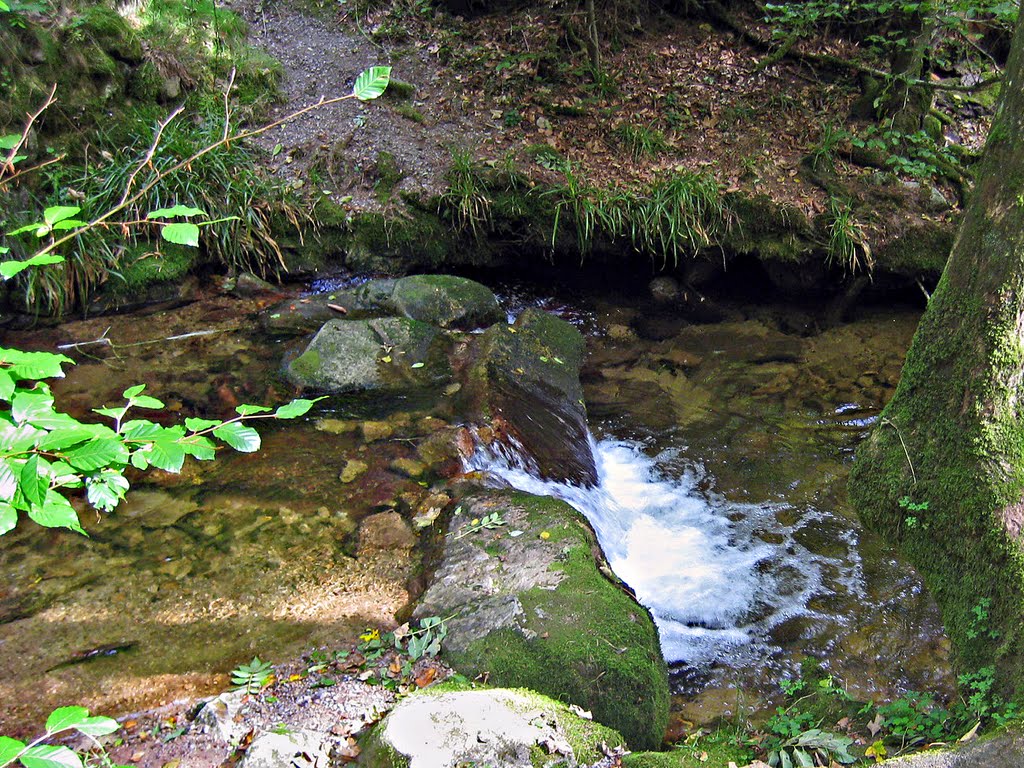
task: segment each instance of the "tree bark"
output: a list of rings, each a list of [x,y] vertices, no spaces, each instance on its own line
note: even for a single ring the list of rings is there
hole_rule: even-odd
[[[898,544],[923,575],[940,606],[958,665],[967,672],[994,665],[998,689],[1024,699],[1024,351],[1024,20],[1017,23],[1000,103],[981,165],[979,179],[945,270],[909,350],[898,389],[868,439],[859,448],[850,481],[850,495],[866,524]],[[907,507],[926,503],[927,509]]]

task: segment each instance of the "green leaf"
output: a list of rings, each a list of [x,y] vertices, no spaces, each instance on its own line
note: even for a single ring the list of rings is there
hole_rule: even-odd
[[[96,737],[106,735],[119,730],[120,724],[115,720],[111,718],[102,716],[93,716],[75,727],[81,733]]]
[[[280,406],[274,414],[276,419],[294,419],[307,413],[315,403],[325,398],[322,397],[314,399],[296,399],[284,405]]]
[[[87,424],[75,423],[52,431],[37,442],[36,447],[42,451],[58,451],[67,449],[89,440],[101,438],[114,438],[117,434],[103,424]]]
[[[170,472],[179,473],[183,465],[185,456],[185,450],[178,442],[177,438],[170,439],[166,436],[161,436],[152,443],[147,450],[142,451],[149,463],[158,468]]]
[[[122,419],[128,409],[127,407],[104,407],[102,408],[98,408],[92,409],[94,412],[112,419],[117,420]]]
[[[14,760],[26,746],[23,742],[17,740],[6,736],[0,736],[0,765],[5,765]]]
[[[273,409],[269,407],[247,404],[243,404],[236,407],[236,411],[239,415],[246,416],[261,413],[271,412]]]
[[[127,401],[135,397],[144,391],[146,386],[145,384],[137,384],[123,391],[122,395]]]
[[[56,491],[51,490],[46,493],[45,502],[39,507],[33,506],[28,513],[29,517],[40,525],[51,528],[64,527],[85,535],[85,531],[81,527],[76,511],[65,497]]]
[[[63,355],[43,352],[25,352],[20,350],[0,348],[0,366],[6,365],[8,373],[15,379],[22,379],[35,380],[49,378],[64,378],[62,364],[74,364],[73,360]],[[0,269],[5,265],[0,264]]]
[[[17,512],[13,506],[6,502],[0,502],[0,536],[16,527],[18,518]],[[3,752],[3,742],[0,740],[0,765],[4,765]],[[1,740],[7,737],[0,737]]]
[[[182,439],[180,443],[185,452],[198,460],[211,460],[215,458],[216,450],[216,446],[213,441],[206,437],[193,435]]]
[[[95,508],[107,512],[112,511],[124,498],[125,494],[129,488],[129,482],[120,471],[109,469],[99,474],[86,479],[87,495],[88,502]]]
[[[56,224],[72,217],[80,213],[81,208],[77,206],[54,206],[45,209],[43,215],[45,223],[51,228]]]
[[[6,135],[0,136],[0,150],[10,150],[17,146],[22,137],[20,134],[8,134]],[[7,5],[0,0],[0,10],[8,11],[11,9]]]
[[[185,419],[185,425],[188,430],[192,432],[199,432],[219,425],[223,422],[219,420],[214,420],[195,417],[190,417]]]
[[[76,727],[80,723],[88,719],[89,713],[85,707],[77,706],[66,706],[54,710],[48,718],[46,722],[46,729],[48,734],[54,734],[61,731]]]
[[[172,243],[194,247],[198,247],[200,230],[198,226],[190,223],[172,223],[162,227],[160,233],[162,238]]]
[[[13,499],[18,487],[18,481],[8,459],[0,459],[0,501],[8,502]]]
[[[160,425],[144,419],[133,419],[121,425],[121,434],[124,440],[136,442],[151,439],[162,433],[166,428]]]
[[[128,462],[129,452],[122,442],[115,438],[101,438],[88,441],[80,446],[64,452],[63,455],[66,461],[79,470],[87,472],[114,466],[123,466]]]
[[[75,219],[67,219],[57,223],[52,226],[52,231],[64,231],[86,226],[87,222]]]
[[[388,66],[373,66],[362,72],[356,79],[353,90],[353,96],[361,101],[367,101],[375,99],[383,94],[389,84],[392,67]]]
[[[147,219],[167,218],[199,216],[208,216],[203,210],[193,207],[178,204],[172,207],[159,209],[151,212],[147,215]]]
[[[46,478],[39,473],[39,466],[41,461],[45,466],[46,462],[41,460],[37,454],[32,454],[22,467],[19,476],[19,487],[23,496],[30,506],[41,506],[45,498],[49,484]]]
[[[20,761],[25,768],[83,768],[82,759],[73,751],[67,747],[52,745],[39,745],[29,749],[21,756]]]
[[[237,451],[244,452],[254,452],[260,448],[261,441],[258,432],[254,429],[238,422],[231,422],[223,425],[213,431],[213,435],[222,440]]]
[[[45,436],[45,432],[29,425],[23,424],[16,427],[0,421],[0,448],[10,455],[27,452],[33,449],[41,438]]]
[[[141,396],[131,398],[130,402],[131,406],[146,409],[161,409],[165,407],[164,403],[155,397]]]
[[[15,388],[15,380],[8,371],[4,369],[0,369],[0,400],[10,401]]]
[[[40,418],[53,413],[53,405],[54,401],[52,396],[47,390],[21,390],[16,393],[11,402],[11,414],[16,423],[32,422],[36,418]]]

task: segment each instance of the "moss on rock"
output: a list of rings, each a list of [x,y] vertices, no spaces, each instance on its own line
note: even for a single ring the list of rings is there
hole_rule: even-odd
[[[404,316],[444,328],[457,328],[469,330],[499,322],[505,317],[499,307],[495,295],[486,286],[466,278],[444,275],[418,275],[400,279],[395,282],[390,299],[395,309]]]
[[[498,513],[509,525],[496,533],[447,538],[443,560],[416,611],[417,615],[457,615],[450,622],[445,656],[454,667],[470,677],[486,673],[491,682],[505,686],[529,688],[592,711],[596,720],[620,732],[634,748],[651,749],[660,746],[668,719],[669,693],[666,666],[661,654],[657,631],[649,614],[620,583],[612,581],[588,523],[576,510],[559,500],[520,493],[489,493],[464,501],[450,524],[450,531],[459,533],[470,520]],[[524,531],[514,538],[502,532],[512,529]]]

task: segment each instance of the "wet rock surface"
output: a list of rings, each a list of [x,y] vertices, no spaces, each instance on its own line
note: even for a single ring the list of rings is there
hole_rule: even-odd
[[[468,375],[469,412],[477,422],[488,425],[491,431],[485,442],[494,442],[525,453],[541,477],[587,485],[596,483],[596,470],[589,442],[589,431],[579,375],[584,353],[584,338],[574,326],[552,315],[532,308],[523,312],[512,326],[495,325],[480,337],[476,361]]]

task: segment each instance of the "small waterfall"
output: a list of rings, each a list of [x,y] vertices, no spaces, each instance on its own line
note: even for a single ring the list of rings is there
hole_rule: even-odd
[[[785,504],[748,505],[731,503],[701,489],[707,480],[696,467],[681,465],[677,451],[667,451],[653,458],[644,453],[641,445],[627,441],[591,438],[599,479],[596,487],[584,488],[540,480],[529,471],[527,461],[505,449],[500,455],[481,448],[468,462],[470,469],[487,472],[526,492],[562,498],[584,514],[593,526],[613,570],[633,588],[639,600],[651,610],[660,632],[665,659],[703,669],[720,662],[732,666],[751,664],[771,652],[768,635],[773,627],[796,615],[815,616],[806,606],[811,595],[820,594],[823,558],[813,556],[792,539],[792,530],[776,521],[776,514]],[[761,541],[756,533],[770,527],[772,544]]]

